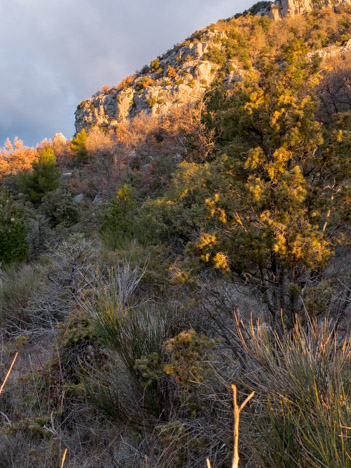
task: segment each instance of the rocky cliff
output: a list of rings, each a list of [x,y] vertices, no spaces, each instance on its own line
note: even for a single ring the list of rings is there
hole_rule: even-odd
[[[320,9],[326,7],[332,8],[339,4],[347,5],[351,4],[351,0],[277,0],[272,4],[271,9],[270,15],[273,19],[277,19],[288,16],[292,16],[298,14],[307,13],[315,9]]]
[[[314,8],[322,10],[322,6],[335,6],[339,4],[351,4],[351,0],[278,0],[274,3],[268,2],[260,2],[238,18],[228,18],[195,33],[188,39],[163,55],[153,60],[149,66],[144,66],[140,72],[128,77],[116,86],[104,87],[91,98],[80,103],[75,114],[76,120],[75,124],[77,133],[94,125],[102,127],[113,128],[119,123],[132,118],[139,114],[165,115],[170,109],[198,102],[203,96],[211,83],[218,77],[229,89],[234,82],[242,80],[246,72],[254,66],[255,58],[261,49],[273,50],[278,43],[282,28],[286,27],[285,36],[296,30],[293,24],[291,29],[278,21],[270,21],[267,16],[287,22],[290,16],[308,12]],[[313,18],[314,25],[300,37],[315,52],[319,49],[323,58],[337,54],[340,50],[347,53],[350,49],[349,19],[342,19],[342,14],[333,13],[339,17],[340,24],[332,32],[327,19],[321,10],[320,17]]]
[[[118,86],[98,92],[94,97],[80,103],[76,111],[76,128],[77,132],[94,124],[107,127],[113,127],[117,123],[133,117],[140,113],[161,115],[166,113],[172,108],[199,101],[207,88],[215,78],[219,65],[210,60],[207,54],[215,48],[219,50],[221,41],[225,36],[224,32],[206,30],[200,33],[196,37],[186,41],[152,62],[150,66],[146,66],[139,72],[123,80]],[[232,80],[240,79],[240,69],[233,63],[231,69],[226,78],[228,83]]]

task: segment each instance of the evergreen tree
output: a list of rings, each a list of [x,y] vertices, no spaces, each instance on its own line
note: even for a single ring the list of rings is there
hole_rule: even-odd
[[[262,61],[257,74],[251,76],[243,83],[238,84],[224,106],[215,112],[215,122],[222,146],[221,154],[211,166],[211,177],[207,183],[213,194],[205,200],[210,216],[218,224],[212,231],[204,233],[199,240],[191,245],[190,251],[204,261],[255,285],[262,293],[274,320],[278,319],[282,311],[290,323],[301,307],[301,294],[308,282],[324,269],[336,246],[345,241],[351,216],[350,180],[351,176],[350,152],[351,146],[350,115],[339,116],[333,127],[326,129],[314,118],[319,105],[313,89],[319,80],[318,63],[307,58],[304,46],[298,42],[286,49],[280,63]]]
[[[26,240],[27,232],[25,225],[18,212],[14,204],[12,199],[4,189],[0,198],[0,261],[6,264],[16,261],[21,261],[25,259],[28,251],[28,244]]]
[[[86,130],[83,128],[81,132],[77,134],[75,138],[73,138],[71,145],[71,149],[77,154],[81,162],[86,162],[88,159],[87,141],[88,136]]]
[[[78,222],[80,215],[80,211],[79,204],[75,203],[71,194],[67,191],[59,188],[55,191],[50,192],[42,199],[42,203],[40,209],[41,211],[46,217],[50,226],[53,227],[60,225],[68,227]]]
[[[100,233],[108,246],[112,248],[120,247],[124,240],[131,238],[134,232],[135,222],[134,218],[135,210],[135,202],[132,198],[132,189],[126,183],[124,185],[117,193],[117,194],[104,218],[104,221],[100,230]]]
[[[28,195],[30,200],[34,205],[38,205],[46,194],[51,191],[55,190],[59,187],[60,171],[56,161],[56,157],[54,151],[50,146],[42,151],[37,162],[32,163],[33,172],[24,174],[22,180],[23,191]]]

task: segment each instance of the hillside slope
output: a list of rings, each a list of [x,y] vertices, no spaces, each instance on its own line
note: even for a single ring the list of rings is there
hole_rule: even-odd
[[[281,0],[272,5],[268,2],[261,2],[249,10],[248,14],[220,21],[196,32],[189,38],[164,54],[154,59],[149,66],[144,66],[142,70],[126,78],[116,86],[111,87],[105,86],[91,98],[81,102],[75,113],[75,120],[76,131],[87,130],[93,125],[114,128],[117,124],[140,114],[165,115],[172,109],[199,102],[211,84],[218,79],[230,89],[234,81],[240,81],[253,68],[261,53],[269,51],[272,56],[278,55],[286,43],[294,39],[302,40],[312,51],[319,49],[326,52],[328,48],[332,48],[334,53],[351,37],[350,14],[341,5],[337,15],[332,15],[332,9],[315,10],[312,15],[302,15],[298,13],[309,11],[312,7],[310,2],[305,2],[303,7],[297,8],[297,2]],[[279,21],[272,19],[272,13],[279,10]],[[339,52],[346,52],[341,47]]]
[[[20,140],[8,141],[0,156],[0,293],[0,386],[15,356],[17,360],[0,395],[0,467],[77,468],[193,468],[233,466],[233,383],[236,387],[239,406],[254,391],[254,396],[240,416],[240,468],[322,467],[351,468],[351,276],[351,10],[342,6],[274,19],[260,13],[270,2],[261,2],[243,15],[208,26],[114,88],[105,88],[78,107],[77,130],[82,129],[71,141],[59,135],[34,149],[25,148]]]

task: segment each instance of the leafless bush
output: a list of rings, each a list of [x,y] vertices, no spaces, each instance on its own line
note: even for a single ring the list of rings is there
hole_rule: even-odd
[[[94,245],[93,241],[84,238],[84,235],[78,233],[70,236],[65,240],[57,245],[50,253],[50,258],[52,262],[52,270],[49,276],[50,281],[60,288],[64,288],[73,297],[78,297],[83,294],[83,290],[88,289],[94,284],[94,279],[96,274],[97,262],[97,250]]]
[[[325,123],[331,123],[333,114],[350,111],[351,107],[351,93],[350,62],[351,52],[344,53],[346,54],[341,54],[326,61],[324,65],[325,69],[323,73],[323,78],[317,89],[318,95],[321,101],[321,107],[318,115]]]

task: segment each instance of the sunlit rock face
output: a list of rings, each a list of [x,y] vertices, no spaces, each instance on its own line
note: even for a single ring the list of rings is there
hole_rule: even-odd
[[[80,104],[75,112],[76,122],[75,120],[76,131],[80,132],[83,128],[88,129],[93,125],[111,128],[118,123],[134,117],[140,113],[156,115],[163,115],[168,113],[170,109],[198,102],[215,78],[219,67],[216,63],[209,61],[206,55],[211,47],[220,47],[220,41],[227,37],[224,32],[204,30],[195,37],[191,38],[168,52],[154,61],[153,65],[142,70],[129,79],[125,80],[120,85],[98,93]],[[229,88],[232,82],[240,80],[242,71],[234,62],[225,80]]]
[[[65,144],[67,140],[66,140],[65,136],[61,133],[56,133],[53,138],[52,142],[54,143],[52,144]]]
[[[134,75],[125,79],[117,86],[101,90],[91,98],[81,102],[75,113],[76,120],[75,124],[77,132],[95,125],[108,128],[113,128],[119,123],[133,118],[141,113],[155,115],[164,115],[174,108],[199,102],[208,88],[218,75],[218,71],[221,67],[216,61],[216,47],[220,52],[221,44],[228,38],[225,31],[212,30],[208,28],[197,32],[189,39],[176,46]],[[341,4],[351,4],[351,0],[277,0],[273,3],[262,2],[262,8],[256,15],[267,15],[276,20],[280,20],[285,17],[306,13],[312,10],[327,7],[336,7]],[[228,62],[227,77],[220,76],[228,88],[232,87],[234,82],[243,80],[245,72],[234,59]],[[334,47],[323,53],[334,54],[339,52]]]
[[[290,16],[307,12],[312,10],[313,8],[313,0],[280,0],[278,3],[279,8],[279,12],[282,17],[286,16]]]
[[[270,16],[275,19],[278,19],[287,16],[291,16],[295,15],[309,12],[314,9],[318,9],[326,7],[334,7],[339,4],[347,5],[351,4],[351,0],[276,0],[272,6]]]

